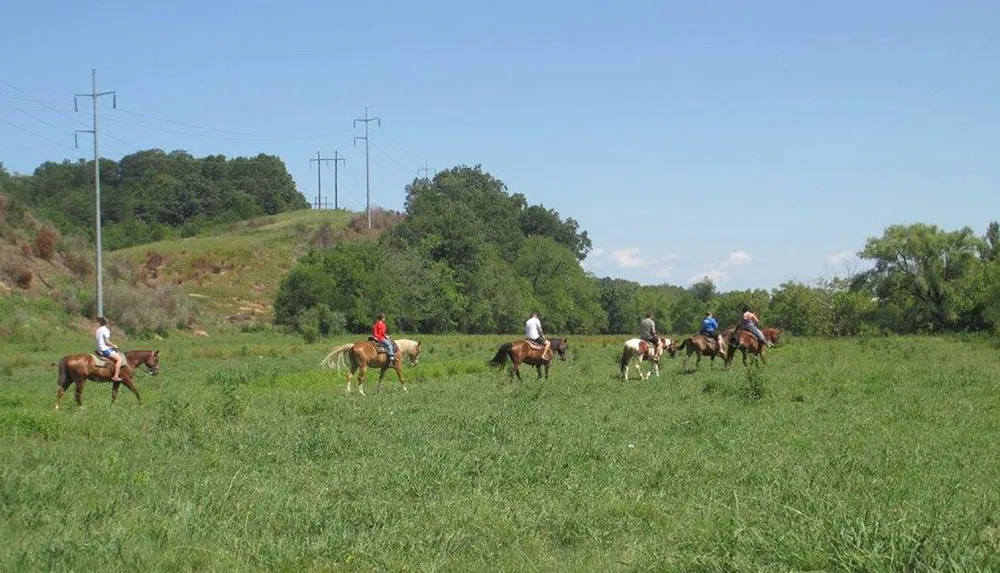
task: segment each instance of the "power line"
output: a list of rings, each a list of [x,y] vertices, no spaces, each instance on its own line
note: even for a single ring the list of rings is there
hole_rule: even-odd
[[[76,108],[77,97],[91,97],[93,105],[93,121],[91,130],[75,130],[74,135],[80,132],[88,132],[92,134],[93,142],[95,173],[96,236],[96,304],[97,316],[103,316],[102,250],[101,223],[100,176],[98,114],[100,96],[113,95],[113,108],[116,108],[116,92],[112,91],[102,92],[97,91],[96,69],[92,69],[92,92],[88,94],[74,94],[74,107]]]
[[[339,151],[335,150],[335,158],[325,158],[321,157],[321,153],[317,150],[316,157],[309,160],[311,164],[314,160],[317,164],[317,178],[318,186],[316,208],[321,210],[322,206],[322,184],[321,175],[323,163],[334,162],[335,178],[334,209],[338,210],[338,162],[345,162],[346,166],[346,160],[339,156]]]
[[[429,168],[427,160],[425,158],[423,168],[418,168],[417,173],[419,178],[420,172],[424,172],[426,179],[431,179],[429,175],[430,171],[434,171],[435,176],[437,172],[437,168]]]
[[[354,119],[353,123],[353,127],[357,127],[357,122],[363,122],[365,126],[365,136],[362,137],[358,136],[353,137],[355,146],[358,139],[363,139],[365,142],[366,183],[366,212],[368,229],[371,230],[371,212],[370,205],[371,201],[370,192],[370,173],[369,150],[369,122],[376,121],[381,128],[380,118],[376,117],[369,117],[369,111],[367,105],[365,108],[365,118],[361,119]]]

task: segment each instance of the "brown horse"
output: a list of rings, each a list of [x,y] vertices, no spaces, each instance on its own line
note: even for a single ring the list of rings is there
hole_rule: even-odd
[[[688,372],[688,363],[689,359],[692,354],[696,354],[696,362],[695,369],[700,368],[700,361],[702,356],[706,356],[710,357],[712,366],[716,356],[720,357],[728,368],[728,363],[726,360],[726,345],[725,338],[723,338],[721,348],[716,341],[710,339],[706,336],[701,334],[697,334],[689,338],[684,339],[677,348],[678,351],[686,349],[686,353],[683,366],[684,371]]]
[[[145,365],[152,375],[158,375],[158,350],[133,350],[124,352],[124,362],[120,371],[121,381],[113,381],[114,362],[101,358],[99,364],[94,354],[77,354],[64,356],[59,364],[58,390],[55,409],[59,409],[61,400],[70,384],[75,383],[75,398],[78,405],[82,407],[82,396],[86,380],[112,382],[111,404],[115,404],[120,384],[123,384],[134,393],[141,406],[142,402],[131,377],[139,366]]]
[[[380,369],[377,390],[380,390],[387,370],[392,367],[397,374],[397,378],[403,390],[408,391],[404,383],[401,366],[402,362],[402,354],[397,345],[395,349],[394,361],[390,363],[384,348],[371,340],[342,345],[335,349],[324,359],[323,364],[331,366],[337,362],[342,354],[348,354],[350,358],[350,371],[347,375],[347,394],[352,393],[352,379],[357,371],[357,386],[360,394],[365,395],[364,386],[368,367]]]
[[[501,345],[493,359],[487,363],[501,369],[509,358],[511,362],[511,378],[517,375],[518,381],[522,379],[518,368],[522,363],[535,366],[538,372],[538,379],[542,379],[542,369],[544,365],[545,378],[548,379],[550,360],[543,360],[542,355],[544,350],[543,346],[537,345],[526,340],[522,339]],[[553,352],[559,355],[561,361],[565,361],[568,347],[567,338],[562,339],[552,339],[550,347]]]
[[[733,331],[726,339],[728,346],[726,361],[727,369],[730,365],[737,349],[741,352],[742,356],[743,365],[747,367],[747,353],[759,356],[762,362],[767,364],[764,352],[767,346],[761,343],[754,334],[746,330]],[[767,328],[762,330],[766,340],[775,344],[780,336],[780,329]]]

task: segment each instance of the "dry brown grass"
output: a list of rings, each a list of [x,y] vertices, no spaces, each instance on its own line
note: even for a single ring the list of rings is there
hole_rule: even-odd
[[[35,236],[33,251],[35,255],[47,261],[51,261],[55,253],[56,243],[59,237],[57,232],[51,225],[46,225],[38,230]]]

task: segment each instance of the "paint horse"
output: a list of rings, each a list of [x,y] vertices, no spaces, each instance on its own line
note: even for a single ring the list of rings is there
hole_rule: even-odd
[[[502,344],[493,358],[487,364],[501,369],[509,359],[511,363],[511,375],[512,380],[515,375],[521,380],[519,368],[522,363],[535,366],[538,372],[538,379],[542,379],[542,367],[543,367],[546,381],[549,375],[550,360],[542,357],[544,346],[525,339]],[[559,356],[561,361],[565,361],[568,347],[567,338],[550,340],[550,347],[553,353]]]
[[[140,405],[142,401],[132,379],[133,375],[138,367],[144,365],[153,376],[158,375],[158,350],[131,350],[123,353],[124,361],[120,373],[121,381],[112,381],[114,370],[114,362],[93,354],[77,354],[64,356],[59,363],[58,391],[55,406],[56,411],[60,408],[60,402],[70,384],[75,384],[75,399],[78,406],[83,406],[82,397],[86,380],[112,382],[112,392],[111,401],[112,405],[116,402],[119,387],[122,383],[135,395]]]
[[[654,372],[659,378],[659,361],[663,352],[667,352],[673,358],[676,354],[676,345],[671,339],[660,337],[660,349],[646,341],[638,338],[629,339],[624,343],[621,357],[619,363],[622,378],[628,381],[628,373],[633,361],[640,380],[648,379]],[[653,364],[651,370],[644,377],[640,364],[647,359]]]

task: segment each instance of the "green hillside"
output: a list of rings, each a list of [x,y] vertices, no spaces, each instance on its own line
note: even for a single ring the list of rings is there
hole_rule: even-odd
[[[170,284],[180,286],[189,296],[198,300],[204,321],[211,323],[224,320],[235,324],[271,319],[273,299],[280,281],[297,260],[314,245],[329,243],[358,235],[347,227],[353,215],[344,211],[318,211],[302,210],[250,220],[232,225],[222,233],[140,245],[108,254],[107,273],[114,278],[126,278],[151,284]]]

